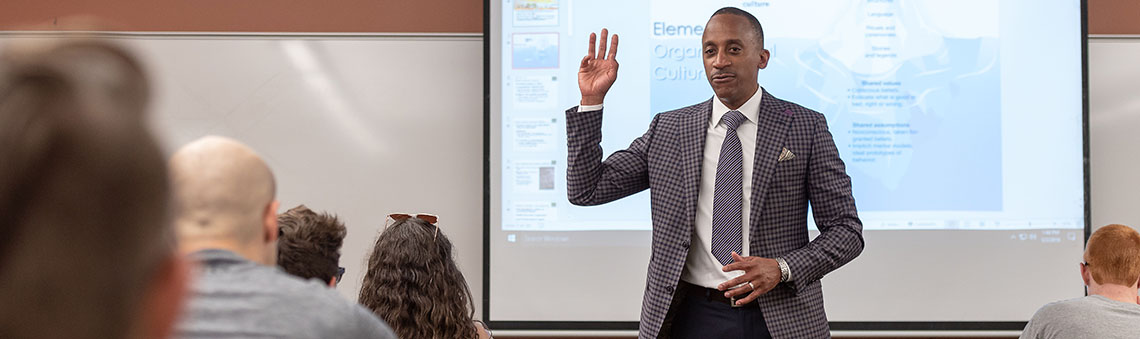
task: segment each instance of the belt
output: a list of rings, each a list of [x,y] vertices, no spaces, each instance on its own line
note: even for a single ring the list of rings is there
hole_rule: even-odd
[[[684,289],[688,298],[702,298],[708,301],[726,304],[734,308],[758,308],[759,306],[756,300],[743,305],[737,305],[735,301],[742,299],[749,294],[746,294],[736,297],[729,298],[724,296],[725,291],[721,291],[716,289],[708,288],[686,282],[682,280],[678,282],[678,287]]]

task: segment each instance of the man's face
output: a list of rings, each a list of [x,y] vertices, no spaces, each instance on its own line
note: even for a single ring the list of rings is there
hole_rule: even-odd
[[[759,69],[765,68],[769,58],[769,52],[763,49],[748,19],[738,15],[728,14],[720,14],[710,19],[705,28],[702,40],[704,68],[710,84],[717,96],[730,108],[734,109],[745,103],[758,89],[757,74]]]

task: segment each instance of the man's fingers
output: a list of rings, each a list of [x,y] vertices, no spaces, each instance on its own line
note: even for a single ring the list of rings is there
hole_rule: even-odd
[[[606,49],[608,38],[608,29],[603,28],[601,32],[601,39],[598,44],[598,52],[596,56],[597,59],[603,59],[606,55]]]
[[[742,270],[746,272],[755,265],[755,263],[746,261],[738,261],[731,263],[722,267],[722,271],[727,272]]]
[[[725,292],[725,297],[731,298],[732,297],[736,297],[741,295],[745,295],[752,292],[753,290],[748,284],[744,284],[740,286],[729,290]]]
[[[734,251],[730,253],[735,262],[741,262],[745,261],[745,258]]]
[[[586,58],[587,59],[596,57],[595,56],[595,50],[596,36],[595,32],[590,34],[588,52]]]
[[[738,285],[745,284],[752,280],[746,276],[748,275],[747,274],[731,279],[718,285],[718,289],[724,291],[732,288]]]
[[[738,305],[744,305],[749,303],[757,299],[760,295],[764,293],[759,290],[755,290],[750,293],[749,292],[748,296],[742,299],[737,300],[736,303]]]
[[[580,64],[580,69],[583,69],[587,67],[589,63],[592,58],[590,55],[584,56]]]
[[[615,59],[617,51],[618,43],[618,35],[614,34],[610,43],[609,53],[608,51],[607,59]]]

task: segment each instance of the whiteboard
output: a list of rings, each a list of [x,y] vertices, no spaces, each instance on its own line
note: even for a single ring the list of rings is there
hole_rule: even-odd
[[[482,38],[476,35],[401,37],[366,36],[114,34],[110,37],[140,55],[150,74],[154,95],[152,104],[153,124],[168,154],[189,141],[210,134],[232,137],[249,145],[264,157],[276,175],[281,212],[300,204],[339,215],[348,230],[340,262],[347,270],[338,290],[345,298],[356,301],[370,249],[389,212],[426,212],[439,215],[441,230],[454,242],[459,267],[466,276],[479,310],[482,288],[482,163],[483,159]],[[0,44],[30,35],[9,33],[0,35]]]

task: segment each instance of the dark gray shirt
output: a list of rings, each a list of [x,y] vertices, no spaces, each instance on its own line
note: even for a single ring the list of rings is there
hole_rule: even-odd
[[[333,290],[315,281],[305,281],[287,274],[274,267],[269,267],[249,261],[232,252],[221,250],[205,250],[191,254],[191,258],[199,264],[199,275],[192,281],[190,298],[177,328],[175,337],[184,339],[215,338],[396,338],[392,330],[370,311],[355,303],[346,300]]]
[[[1115,301],[1099,295],[1092,295],[1086,297],[1067,300],[1048,304],[1040,308],[1029,322],[1021,335],[1021,339],[1084,338],[1140,338],[1140,305]]]

